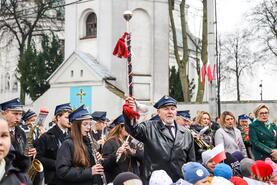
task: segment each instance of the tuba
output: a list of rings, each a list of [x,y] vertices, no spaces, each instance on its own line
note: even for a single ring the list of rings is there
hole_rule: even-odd
[[[43,172],[43,166],[41,162],[37,159],[36,160],[34,155],[30,168],[28,170],[28,174],[32,182],[34,182],[35,177],[37,173]],[[25,149],[25,154],[27,157],[27,153],[29,148],[33,148],[33,136],[36,128],[38,128],[37,124],[36,126],[35,124],[30,130],[29,134],[28,134],[26,150]]]

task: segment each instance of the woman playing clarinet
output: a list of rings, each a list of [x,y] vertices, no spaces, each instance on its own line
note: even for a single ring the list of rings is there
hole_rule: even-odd
[[[131,139],[126,131],[124,127],[124,119],[122,115],[118,116],[111,124],[114,128],[111,129],[107,138],[107,140],[104,144],[103,149],[103,157],[104,159],[103,164],[107,180],[108,183],[113,181],[114,179],[119,173],[129,171],[134,173],[140,176],[139,168],[142,163],[141,162],[143,158],[143,150],[137,148],[135,149],[130,147],[128,140]]]
[[[94,158],[92,145],[88,137],[88,133],[90,132],[92,122],[92,118],[89,112],[84,108],[84,104],[73,112],[69,115],[69,120],[71,124],[71,132],[70,137],[67,137],[60,148],[57,155],[56,166],[56,170],[58,178],[58,185],[103,185],[102,181],[101,176],[104,170],[102,165],[96,163]],[[101,154],[97,153],[97,160],[101,159]]]

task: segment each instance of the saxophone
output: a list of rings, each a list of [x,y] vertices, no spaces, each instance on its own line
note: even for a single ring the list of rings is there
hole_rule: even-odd
[[[101,161],[97,159],[97,146],[98,144],[96,140],[92,137],[90,133],[87,134],[89,135],[87,135],[89,139],[91,146],[91,148],[93,156],[94,159],[96,164],[101,164]],[[101,180],[102,178],[103,185],[107,185],[107,182],[106,177],[104,173],[104,171],[101,175]]]
[[[32,182],[34,182],[35,177],[37,173],[39,173],[43,171],[43,166],[41,162],[37,159],[36,160],[34,155],[30,168],[28,170],[28,174]],[[39,127],[35,124],[30,130],[29,135],[28,133],[27,143],[26,147],[25,154],[27,157],[27,153],[29,149],[29,148],[33,148],[33,136],[36,128],[38,128]]]

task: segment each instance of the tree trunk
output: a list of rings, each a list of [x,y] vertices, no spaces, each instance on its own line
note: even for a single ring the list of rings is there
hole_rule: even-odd
[[[174,4],[172,0],[168,0],[169,12],[170,22],[172,31],[173,41],[174,51],[174,55],[178,65],[179,71],[179,76],[181,83],[183,94],[184,102],[190,102],[189,89],[189,83],[186,69],[189,58],[188,44],[187,39],[186,21],[185,12],[185,0],[182,0],[180,4],[180,16],[182,35],[182,41],[183,47],[182,52],[182,58],[180,55],[178,51],[177,41],[177,37],[175,24],[173,15],[173,11],[174,7],[172,5]]]
[[[203,14],[202,31],[202,42],[201,59],[202,61],[204,66],[206,66],[208,59],[208,33],[207,10],[207,0],[203,0]],[[201,82],[201,72],[200,74],[201,69],[200,68],[198,75],[199,75],[198,82],[198,89],[197,93],[196,102],[201,103],[203,102],[204,92],[204,86]],[[204,84],[205,84],[205,78],[204,80]]]
[[[179,77],[181,81],[183,94],[184,102],[190,102],[189,89],[189,83],[186,72],[186,65],[180,65],[179,68]]]
[[[238,65],[239,59],[239,46],[240,48],[239,44],[239,40],[237,37],[235,48],[235,67],[236,83],[237,97],[237,101],[240,101],[240,95],[239,80],[239,63]]]

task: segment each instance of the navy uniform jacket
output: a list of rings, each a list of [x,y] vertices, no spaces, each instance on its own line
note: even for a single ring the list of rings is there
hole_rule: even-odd
[[[146,178],[148,180],[151,174],[154,170],[165,170],[174,182],[183,177],[181,169],[182,165],[190,161],[195,161],[194,141],[190,131],[184,127],[181,126],[175,123],[175,131],[176,129],[175,139],[171,136],[169,131],[160,120],[155,120],[143,122],[139,124],[134,123],[132,127],[129,118],[125,116],[125,127],[128,132],[135,138],[140,141],[144,143],[144,159]]]
[[[255,120],[254,122],[249,125],[249,131],[250,141],[252,145],[252,150],[255,160],[263,160],[268,157],[272,157],[269,155],[271,154],[273,149],[277,149],[277,127],[275,124],[271,123],[267,125],[262,122],[258,121],[260,120]]]
[[[87,138],[84,138],[84,142],[89,156],[90,167],[79,167],[74,164],[73,163],[73,157],[74,147],[72,139],[69,136],[63,143],[61,147],[58,151],[56,165],[56,170],[58,178],[58,185],[100,185],[104,184],[102,183],[100,175],[92,175],[92,172],[91,167],[96,164],[93,158],[90,143]]]
[[[62,130],[56,125],[55,125],[45,133],[41,135],[41,136],[37,141],[37,159],[40,160],[44,167],[45,183],[48,184],[56,184],[57,181],[55,164],[56,162],[57,152],[61,145],[63,141],[65,136],[63,134]]]
[[[12,138],[11,143],[12,144],[15,150],[16,151],[17,151],[22,154],[24,154],[27,142],[26,135],[24,131],[19,127],[21,126],[15,126],[15,139],[13,140]]]

